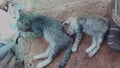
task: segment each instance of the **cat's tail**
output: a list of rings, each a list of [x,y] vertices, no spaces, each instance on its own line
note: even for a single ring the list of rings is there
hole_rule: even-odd
[[[120,51],[120,27],[116,25],[112,19],[111,19],[109,23],[110,23],[110,25],[107,38],[107,43],[110,49],[113,50]]]
[[[59,68],[64,68],[69,59],[72,52],[72,45],[74,44],[71,44],[67,49],[65,53],[61,62],[60,63]]]

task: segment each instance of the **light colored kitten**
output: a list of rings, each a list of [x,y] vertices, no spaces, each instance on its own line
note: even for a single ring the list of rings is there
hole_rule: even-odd
[[[77,51],[77,48],[81,40],[83,32],[87,34],[92,36],[92,42],[91,46],[87,49],[86,48],[86,53],[88,53],[89,57],[90,57],[94,56],[96,52],[100,49],[100,46],[108,29],[108,22],[103,16],[97,15],[87,15],[80,17],[76,18],[72,17],[69,18],[62,24],[66,32],[70,35],[76,34],[76,38],[74,43],[72,49],[73,52]]]

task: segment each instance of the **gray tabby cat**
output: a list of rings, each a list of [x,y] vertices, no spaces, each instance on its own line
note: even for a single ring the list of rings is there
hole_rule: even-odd
[[[87,34],[92,36],[92,42],[91,46],[87,49],[86,50],[86,54],[87,52],[89,57],[90,57],[94,56],[96,52],[100,49],[100,46],[108,29],[108,22],[103,16],[97,15],[87,15],[80,17],[76,18],[72,18],[74,17],[69,18],[62,24],[66,32],[70,35],[76,34],[76,38],[74,43],[72,49],[73,52],[77,51],[77,48],[81,40],[83,32]]]
[[[108,44],[110,49],[116,51],[120,51],[120,27],[116,25],[112,19],[110,21],[110,28],[108,34],[107,40],[107,44]]]
[[[68,60],[72,51],[73,39],[66,34],[63,29],[61,24],[57,21],[46,16],[45,16],[38,14],[30,13],[28,12],[26,13],[22,11],[20,11],[20,19],[18,20],[19,22],[17,24],[18,30],[21,32],[19,33],[24,32],[28,32],[29,34],[29,32],[33,34],[30,34],[34,37],[44,37],[47,42],[49,43],[48,47],[44,53],[39,55],[34,56],[33,58],[34,60],[46,58],[48,58],[44,60],[44,61],[37,64],[36,68],[42,68],[46,66],[52,62],[59,53],[65,49],[66,49],[66,51],[62,61],[61,62],[59,66],[59,68],[64,68],[66,63],[67,63]],[[19,34],[18,35],[16,39],[16,44],[17,42],[20,37],[21,36],[23,35]]]

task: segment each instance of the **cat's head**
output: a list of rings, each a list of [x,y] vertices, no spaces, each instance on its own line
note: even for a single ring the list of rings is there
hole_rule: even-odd
[[[26,12],[22,10],[19,10],[19,12],[20,18],[19,18],[17,23],[17,27],[19,31],[25,31],[23,32],[30,30],[31,28],[31,24],[29,20],[29,14]]]
[[[76,19],[76,18],[71,17],[69,18],[62,23],[62,25],[66,33],[70,34],[68,35],[73,35],[75,32],[75,28],[74,30],[75,26],[76,22],[77,24]]]

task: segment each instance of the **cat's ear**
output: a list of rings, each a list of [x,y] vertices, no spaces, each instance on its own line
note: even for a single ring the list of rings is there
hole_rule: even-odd
[[[19,10],[19,15],[20,17],[24,17],[26,15],[24,11],[23,10]]]

